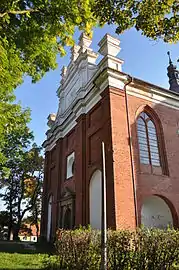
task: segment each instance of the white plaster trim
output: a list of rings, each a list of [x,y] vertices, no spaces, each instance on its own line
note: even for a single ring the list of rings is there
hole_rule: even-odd
[[[56,142],[59,138],[62,138],[66,136],[76,125],[77,124],[76,120],[73,119],[68,125],[65,125],[67,126],[63,128],[63,126],[60,127],[60,131],[57,133],[56,131],[57,135],[55,137]]]
[[[103,90],[96,88],[98,87],[93,87],[88,93],[85,98],[78,101],[73,108],[73,111],[77,118],[83,113],[87,114],[101,99],[101,93]]]
[[[44,143],[45,149],[45,151],[49,151],[56,145],[56,141],[60,138],[62,138],[66,136],[70,131],[71,130],[75,127],[77,123],[76,119],[82,114],[87,114],[101,99],[101,95],[99,94],[103,91],[100,90],[99,92],[97,89],[91,89],[95,91],[93,92],[89,92],[85,99],[82,99],[77,102],[73,108],[72,111],[71,115],[69,117],[61,126],[55,128],[57,129],[54,132],[54,136],[52,135],[51,139],[50,137],[48,142],[47,139]]]
[[[102,59],[99,64],[99,66],[103,66],[104,69],[104,67],[113,69],[117,71],[122,71],[122,64],[125,62],[119,58],[113,57],[115,56],[107,55],[103,58]]]
[[[175,109],[179,110],[179,95],[167,89],[156,87],[157,88],[151,87],[150,83],[146,84],[146,86],[140,85],[142,84],[134,82],[127,86],[127,94],[131,95],[150,101],[154,103],[159,103],[165,106]],[[104,90],[107,86],[112,87],[119,89],[124,89],[125,83],[126,80],[127,82],[127,77],[128,75],[121,72],[117,72],[116,70],[107,69],[97,80],[97,84],[98,84],[101,90]]]
[[[179,96],[167,91],[167,92],[162,91],[157,89],[150,88],[146,88],[140,89],[135,87],[129,86],[127,86],[127,94],[133,96],[149,101],[156,104],[160,104],[174,109],[179,110]]]
[[[72,167],[75,160],[75,154],[73,151],[70,155],[69,154],[67,158],[66,171],[66,179],[68,179],[73,176],[73,174]]]
[[[45,152],[50,151],[56,146],[56,142],[57,141],[53,142],[45,147]]]

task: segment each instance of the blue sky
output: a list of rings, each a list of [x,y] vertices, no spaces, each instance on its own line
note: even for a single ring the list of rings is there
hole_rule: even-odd
[[[167,73],[168,60],[167,51],[170,50],[174,63],[179,57],[179,44],[170,45],[160,41],[152,41],[144,37],[134,29],[132,29],[119,36],[115,34],[115,26],[106,26],[102,28],[97,28],[94,30],[92,48],[97,51],[98,49],[98,43],[106,33],[113,35],[119,38],[121,42],[121,52],[119,53],[119,57],[124,60],[123,71],[133,76],[169,89]],[[70,56],[69,52],[69,48],[67,48],[67,55],[62,58],[58,57],[58,67],[55,71],[51,71],[46,74],[42,80],[35,84],[32,84],[30,78],[25,78],[24,83],[19,87],[15,91],[17,97],[17,101],[21,101],[23,107],[29,107],[31,110],[31,122],[29,125],[35,136],[35,140],[37,144],[41,144],[45,139],[45,133],[47,129],[47,116],[53,112],[57,113],[58,99],[56,95],[56,91],[59,85],[61,69],[64,65],[68,65]],[[77,31],[75,35],[75,40],[78,40],[80,33]]]

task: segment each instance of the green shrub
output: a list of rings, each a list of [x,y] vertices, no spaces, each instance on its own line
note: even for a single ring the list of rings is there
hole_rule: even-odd
[[[135,232],[123,231],[116,231],[108,233],[108,264],[109,268],[114,270],[119,269],[129,270],[127,269],[138,270],[164,270],[172,269],[172,265],[179,263],[179,231],[171,230],[166,231],[154,229],[149,230],[145,229],[140,229]]]
[[[172,270],[177,269],[179,262],[179,231],[169,229],[165,231],[156,229],[139,229],[135,231],[108,231],[107,249],[108,259],[108,270]],[[70,231],[62,230],[58,231],[56,245],[57,256],[52,261],[52,258],[46,259],[46,263],[47,269],[74,270],[99,270],[101,261],[101,252],[100,231],[90,230],[91,229],[81,229]]]
[[[81,229],[77,229],[79,230],[69,231],[64,231],[62,230],[58,232],[58,239],[59,239],[56,243],[56,248],[59,255],[59,269],[76,269],[81,270],[86,269],[95,270],[99,268],[100,260],[100,233],[97,231],[93,231],[89,229],[87,230]]]

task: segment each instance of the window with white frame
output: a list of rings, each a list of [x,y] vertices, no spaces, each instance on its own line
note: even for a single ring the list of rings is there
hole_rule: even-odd
[[[66,175],[66,179],[67,179],[73,176],[74,174],[74,164],[75,158],[75,154],[74,152],[70,154],[67,158],[67,164]]]
[[[147,113],[143,112],[139,115],[137,122],[138,141],[139,145],[140,161],[141,164],[147,164],[152,166],[156,166],[160,167],[161,166],[161,162],[159,152],[159,148],[157,134],[155,125],[153,121]]]

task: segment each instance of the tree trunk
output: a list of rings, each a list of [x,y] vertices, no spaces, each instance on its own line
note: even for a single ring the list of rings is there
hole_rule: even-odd
[[[11,180],[10,192],[9,205],[9,218],[8,233],[8,240],[10,240],[11,235],[13,227],[13,215],[12,211],[13,213],[13,208],[12,204],[13,198],[12,196],[13,192],[13,184]]]
[[[14,241],[18,241],[19,239],[19,235],[18,237],[19,234],[21,222],[17,222],[19,223],[15,224],[14,228],[13,239]]]
[[[13,220],[9,221],[8,229],[8,233],[7,240],[12,240],[10,239],[13,227],[13,221],[11,221]]]
[[[35,207],[35,221],[36,231],[37,241],[38,243],[39,229],[38,218],[38,214],[37,207]]]

